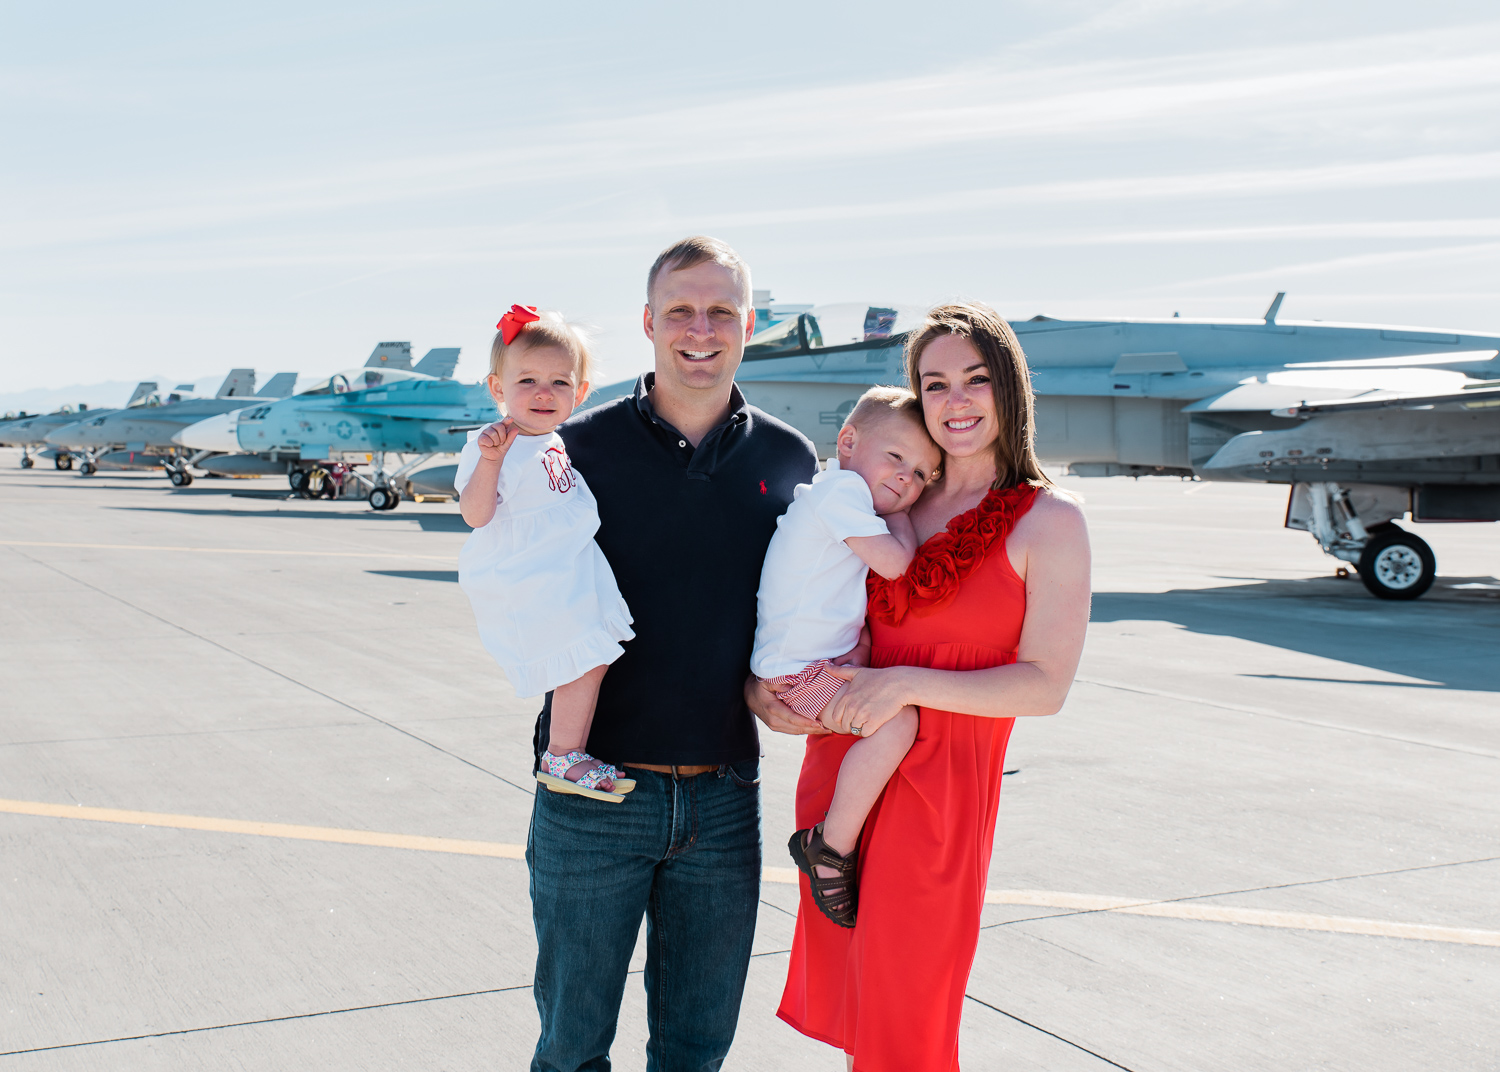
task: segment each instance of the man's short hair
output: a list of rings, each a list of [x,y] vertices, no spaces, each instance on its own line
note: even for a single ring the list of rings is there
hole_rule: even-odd
[[[740,282],[744,307],[748,310],[752,304],[751,276],[748,266],[735,250],[723,241],[709,236],[698,235],[682,239],[663,250],[650,268],[647,281],[647,302],[654,307],[654,289],[659,276],[664,272],[685,270],[710,261],[730,270]]]
[[[911,421],[927,432],[925,419],[919,399],[913,392],[905,388],[890,386],[876,386],[866,391],[857,401],[842,424],[858,428],[869,428],[898,417]]]

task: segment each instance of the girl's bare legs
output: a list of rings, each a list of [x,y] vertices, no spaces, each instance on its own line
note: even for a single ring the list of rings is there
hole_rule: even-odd
[[[584,750],[588,739],[598,694],[607,665],[594,667],[578,679],[558,687],[553,692],[550,721],[549,741],[547,749],[552,755],[561,757],[574,750]],[[576,781],[598,765],[597,761],[574,764],[568,771],[566,777],[571,781]]]
[[[918,716],[916,707],[907,706],[867,738],[861,738],[851,746],[841,764],[834,795],[823,826],[823,838],[829,849],[846,856],[857,844],[865,821],[879,796],[913,743],[918,727]],[[825,877],[835,877],[837,872],[830,868],[820,867],[817,872]]]

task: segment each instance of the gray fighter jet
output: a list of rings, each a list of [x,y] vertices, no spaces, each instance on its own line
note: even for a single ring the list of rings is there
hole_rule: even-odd
[[[198,467],[223,475],[286,475],[293,490],[301,494],[341,492],[346,482],[364,488],[376,509],[391,509],[400,501],[400,483],[409,472],[443,450],[447,426],[466,419],[462,402],[448,418],[455,393],[468,391],[450,380],[460,355],[460,348],[433,348],[412,368],[410,342],[379,343],[364,367],[337,373],[276,405],[255,405],[211,417],[181,430],[173,439],[182,448],[196,452]],[[384,461],[389,453],[403,456],[394,472],[386,473]],[[355,467],[368,464],[374,468],[371,477],[358,472]],[[435,432],[428,413],[444,428]],[[331,470],[337,475],[325,484]]]
[[[213,398],[183,398],[153,407],[137,407],[73,422],[51,431],[44,439],[54,447],[84,454],[80,471],[88,476],[101,467],[117,469],[144,469],[165,468],[174,486],[185,486],[193,482],[188,466],[198,460],[172,441],[172,436],[183,428],[214,414],[244,407],[251,398],[270,401],[290,393],[296,381],[296,373],[277,373],[259,394],[254,393],[255,373],[250,369],[233,369]]]
[[[1011,323],[1027,355],[1037,396],[1037,446],[1042,459],[1084,476],[1169,475],[1210,480],[1250,480],[1290,485],[1289,526],[1311,531],[1326,552],[1356,566],[1365,585],[1381,599],[1415,599],[1431,585],[1437,567],[1428,544],[1394,524],[1397,519],[1500,521],[1500,412],[1492,381],[1500,381],[1500,335],[1389,326],[1279,320],[1280,294],[1257,320],[1064,320],[1041,316]],[[865,386],[905,382],[901,347],[920,310],[893,306],[843,305],[812,308],[774,324],[753,337],[736,378],[748,400],[805,432],[827,457],[839,427]],[[597,404],[632,390],[632,380],[601,389],[586,404]]]
[[[75,409],[67,405],[47,415],[23,415],[0,424],[0,446],[20,447],[22,451],[21,468],[33,468],[36,458],[52,458],[57,469],[67,470],[73,467],[73,455],[67,448],[47,447],[47,436],[59,428],[79,421],[121,412],[121,409],[91,410],[83,403]],[[123,409],[161,405],[156,382],[143,382],[138,384]]]

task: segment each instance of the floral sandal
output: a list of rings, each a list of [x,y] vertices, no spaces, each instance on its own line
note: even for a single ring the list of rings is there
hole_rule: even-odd
[[[536,772],[536,779],[551,791],[579,795],[616,803],[623,802],[625,793],[632,791],[636,784],[634,780],[622,777],[618,769],[611,765],[600,761],[580,750],[573,750],[560,757],[545,750],[540,759],[545,770]],[[597,767],[588,771],[575,782],[565,776],[574,765],[591,761],[597,763]],[[612,783],[613,791],[599,788],[606,781]]]
[[[823,824],[819,823],[815,827],[795,832],[788,843],[790,854],[800,870],[809,877],[813,902],[826,917],[840,927],[853,928],[856,921],[858,898],[857,867],[859,850],[857,846],[846,855],[840,855],[827,846],[823,839]],[[815,869],[819,866],[831,867],[839,873],[833,877],[821,877]]]

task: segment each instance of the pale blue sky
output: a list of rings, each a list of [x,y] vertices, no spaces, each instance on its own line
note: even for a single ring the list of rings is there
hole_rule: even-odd
[[[464,347],[461,378],[479,377],[497,314],[514,301],[557,308],[596,327],[608,383],[650,363],[638,324],[646,266],[667,241],[702,230],[732,242],[779,301],[927,303],[958,295],[988,300],[1008,315],[1258,316],[1278,288],[1290,291],[1282,316],[1500,329],[1500,15],[1492,3],[1039,0],[1018,3],[472,4],[441,3],[261,3],[230,10],[189,3],[10,5],[3,19],[7,58],[0,77],[4,162],[0,167],[0,393],[105,380],[186,379],[241,365],[318,374],[361,362],[378,339]]]

